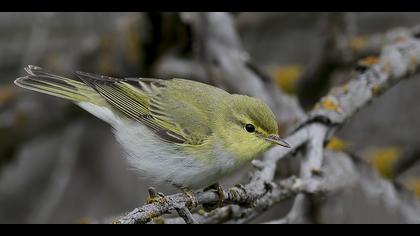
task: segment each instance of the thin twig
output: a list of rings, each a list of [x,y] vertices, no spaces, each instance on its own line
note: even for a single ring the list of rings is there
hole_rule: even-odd
[[[181,217],[182,217],[187,224],[198,224],[198,223],[194,218],[189,210],[186,206],[181,206],[183,207],[176,208],[177,211],[180,216]]]

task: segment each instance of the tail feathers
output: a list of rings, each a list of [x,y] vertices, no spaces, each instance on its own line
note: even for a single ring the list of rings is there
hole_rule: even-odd
[[[94,89],[83,83],[75,80],[52,74],[42,68],[30,65],[24,69],[29,75],[22,77],[15,80],[15,84],[21,87],[31,90],[55,96],[63,98],[77,102],[90,102],[94,104],[101,103],[102,99],[100,96]]]

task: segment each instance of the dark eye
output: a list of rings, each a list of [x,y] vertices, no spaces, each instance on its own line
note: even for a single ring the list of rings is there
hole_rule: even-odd
[[[251,124],[246,124],[245,127],[246,131],[251,133],[255,132],[255,126]]]

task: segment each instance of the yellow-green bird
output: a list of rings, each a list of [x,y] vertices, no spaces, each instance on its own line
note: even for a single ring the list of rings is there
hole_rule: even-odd
[[[15,84],[21,87],[70,100],[95,116],[110,124],[117,139],[125,151],[129,163],[143,175],[156,182],[167,182],[182,189],[198,189],[218,182],[221,178],[249,162],[275,144],[288,147],[287,143],[279,137],[276,119],[273,113],[267,105],[258,99],[242,95],[236,95],[206,84],[184,79],[173,79],[167,80],[139,78],[115,78],[81,72],[75,72],[81,81],[58,76],[36,66],[29,66],[25,69],[28,75],[15,80]]]

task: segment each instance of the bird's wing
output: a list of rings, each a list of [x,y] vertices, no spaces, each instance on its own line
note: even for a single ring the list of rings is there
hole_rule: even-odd
[[[177,144],[186,145],[199,145],[210,135],[211,131],[206,125],[206,121],[207,117],[203,114],[192,104],[185,100],[179,100],[165,96],[167,88],[165,80],[128,78],[121,79],[82,72],[76,72],[80,79],[95,90],[107,100],[110,104],[124,115],[129,118],[140,122],[148,127],[161,138],[166,141]]]

